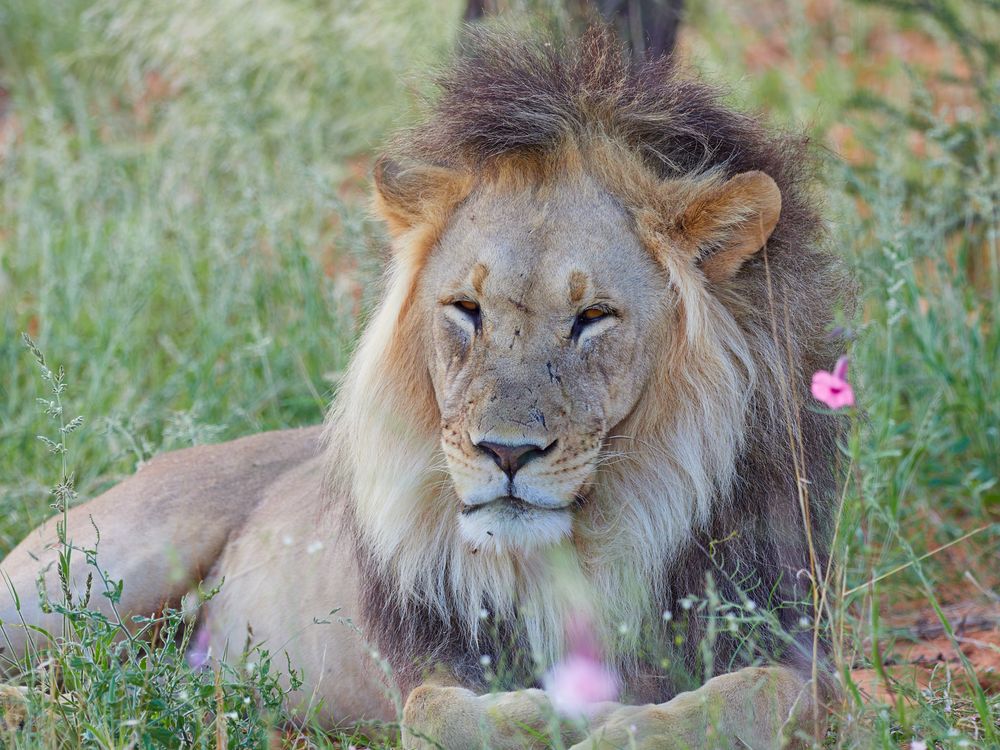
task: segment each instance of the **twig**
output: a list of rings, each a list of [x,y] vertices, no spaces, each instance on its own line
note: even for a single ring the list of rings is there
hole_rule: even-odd
[[[990,527],[990,525],[984,525],[952,541],[947,543],[887,572],[868,581],[845,592],[845,596],[849,596],[863,589],[881,581],[897,573],[910,567],[916,563],[934,555],[943,550],[961,542]]]

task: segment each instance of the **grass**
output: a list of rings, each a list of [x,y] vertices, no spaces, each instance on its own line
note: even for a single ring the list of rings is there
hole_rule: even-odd
[[[80,499],[100,493],[159,451],[319,420],[335,388],[374,286],[382,234],[366,217],[366,168],[382,136],[410,113],[423,71],[448,50],[457,29],[459,2],[320,2],[297,0],[148,3],[131,0],[0,0],[0,239],[0,554],[53,512],[50,488],[70,476]],[[1000,747],[1000,677],[987,673],[973,650],[949,613],[963,603],[998,606],[987,594],[1000,584],[1000,374],[1000,75],[1000,13],[993,0],[799,3],[769,0],[754,8],[729,0],[692,4],[682,49],[697,68],[731,85],[734,103],[766,111],[777,123],[803,123],[832,150],[824,165],[831,240],[851,261],[863,291],[863,314],[853,322],[852,373],[865,412],[843,453],[849,469],[829,614],[848,700],[828,744],[837,747],[902,747],[914,739],[945,747]],[[280,717],[280,689],[273,676],[286,666],[259,651],[220,675],[193,673],[177,660],[171,633],[181,614],[146,623],[154,644],[135,638],[113,647],[121,625],[97,620],[76,602],[65,614],[92,647],[57,653],[67,696],[12,742],[16,747],[135,746],[215,746],[222,715],[231,746],[261,746]],[[889,658],[911,639],[918,618],[931,622],[948,655],[918,687]],[[54,398],[20,332],[27,332],[67,374],[59,423],[36,400]],[[350,739],[313,733],[309,741],[321,747]],[[65,455],[53,454],[38,434],[67,446]],[[59,430],[79,413],[84,423],[69,435]],[[881,688],[876,696],[860,677],[870,671]],[[95,596],[114,585],[97,578]]]

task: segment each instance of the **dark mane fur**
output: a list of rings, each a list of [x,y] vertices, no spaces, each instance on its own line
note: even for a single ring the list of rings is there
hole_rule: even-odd
[[[753,602],[759,610],[774,612],[779,628],[759,632],[753,649],[720,628],[711,669],[703,664],[699,644],[708,626],[705,613],[691,612],[678,658],[664,667],[664,653],[652,653],[639,664],[622,665],[634,697],[661,701],[691,684],[677,672],[677,661],[687,674],[725,671],[767,658],[805,667],[813,657],[811,629],[800,626],[800,618],[813,618],[809,594],[810,559],[799,497],[799,479],[807,480],[809,515],[821,572],[826,569],[830,527],[835,507],[837,441],[842,421],[809,408],[808,378],[814,370],[831,368],[843,345],[829,336],[836,305],[850,313],[854,294],[838,260],[822,247],[822,225],[813,184],[814,161],[806,137],[769,130],[760,120],[724,106],[716,89],[685,76],[672,59],[663,58],[633,67],[608,30],[597,28],[578,41],[557,42],[543,35],[525,39],[506,31],[470,31],[453,63],[437,80],[438,93],[424,121],[399,135],[389,150],[392,160],[431,164],[474,173],[509,155],[544,156],[568,141],[598,132],[625,144],[662,178],[677,178],[719,168],[729,175],[758,169],[773,177],[782,194],[782,216],[764,252],[746,264],[734,281],[727,303],[743,329],[776,333],[794,391],[775,399],[779,383],[761,383],[752,408],[752,430],[738,466],[738,479],[729,502],[720,502],[710,525],[664,574],[670,594],[661,604],[683,620],[678,600],[689,595],[705,596],[708,578],[721,601]],[[417,681],[420,667],[413,654],[444,659],[469,681],[482,680],[479,653],[500,659],[500,641],[517,641],[516,624],[497,624],[505,636],[470,653],[458,623],[443,622],[427,608],[402,609],[391,596],[392,580],[375,566],[358,537],[366,591],[366,624],[407,687]],[[674,631],[657,623],[656,637],[672,644]],[[764,404],[776,402],[787,406],[770,413]],[[535,675],[522,674],[519,681],[531,683]],[[803,457],[797,473],[795,452]]]

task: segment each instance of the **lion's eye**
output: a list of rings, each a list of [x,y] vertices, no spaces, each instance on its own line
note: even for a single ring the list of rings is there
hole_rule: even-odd
[[[607,310],[599,307],[591,307],[580,313],[580,317],[587,322],[592,322],[604,317],[610,313]]]
[[[465,299],[460,299],[455,301],[451,304],[470,319],[478,330],[480,326],[481,320],[480,306],[476,302]]]
[[[572,338],[578,339],[585,328],[613,315],[612,311],[606,307],[602,306],[592,306],[582,311],[576,316],[571,333]]]

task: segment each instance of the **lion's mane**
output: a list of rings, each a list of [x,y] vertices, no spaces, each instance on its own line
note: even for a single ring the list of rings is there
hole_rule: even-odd
[[[685,612],[678,603],[691,594],[774,614],[773,627],[758,628],[752,648],[722,627],[714,636],[714,670],[723,671],[766,657],[793,664],[812,658],[812,635],[802,632],[801,617],[811,618],[809,578],[825,570],[836,479],[835,463],[840,421],[810,408],[807,382],[812,371],[830,367],[843,347],[830,333],[836,306],[850,309],[851,286],[836,257],[823,248],[823,232],[812,175],[814,161],[804,136],[776,132],[722,104],[717,91],[684,75],[669,57],[633,68],[605,29],[568,44],[496,31],[470,31],[454,61],[437,79],[438,91],[425,119],[396,139],[389,153],[396,163],[429,165],[476,180],[476,175],[538,170],[567,153],[597,153],[587,143],[629,155],[648,178],[691,182],[692,187],[754,169],[770,174],[782,192],[782,216],[764,250],[748,261],[732,281],[711,293],[681,290],[687,334],[663,359],[634,413],[617,431],[629,439],[618,460],[601,465],[596,489],[583,507],[574,544],[608,619],[607,630],[622,625],[614,656],[633,697],[661,701],[689,684],[683,674],[705,670],[699,645],[711,618],[708,610]],[[326,427],[332,495],[346,496],[362,575],[364,627],[393,666],[402,687],[412,686],[429,663],[443,662],[468,684],[486,683],[481,654],[514,683],[532,684],[538,664],[559,655],[565,613],[545,610],[552,584],[548,568],[513,556],[478,556],[463,547],[454,522],[458,506],[439,452],[439,417],[426,366],[424,319],[410,302],[422,263],[463,193],[458,189],[425,210],[422,226],[398,237],[387,269],[384,296],[366,329]],[[617,165],[618,198],[633,215],[641,213],[639,190]],[[672,644],[672,654],[649,651],[650,643]],[[678,647],[674,625],[681,619],[685,628]],[[675,624],[665,624],[663,612],[673,612]],[[530,655],[520,665],[512,654]]]

